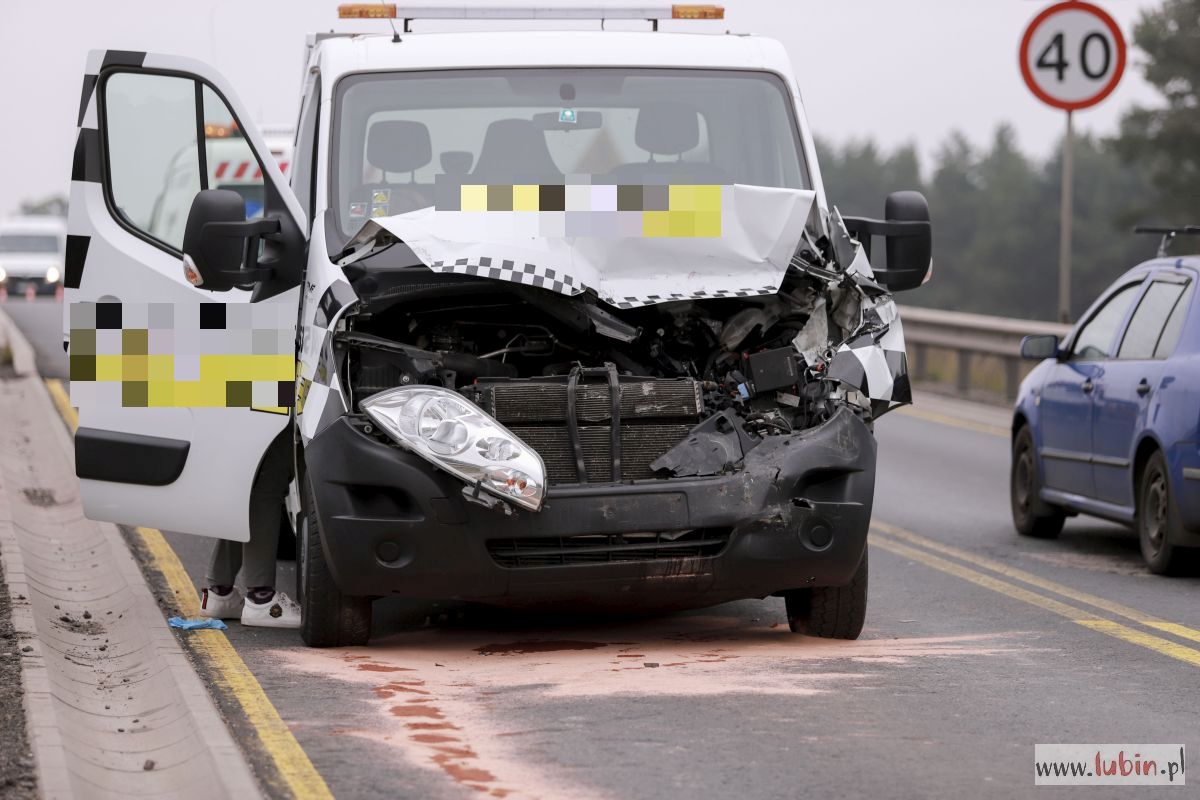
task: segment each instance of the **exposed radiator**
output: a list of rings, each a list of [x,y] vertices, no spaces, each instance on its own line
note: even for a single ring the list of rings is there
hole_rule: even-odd
[[[628,379],[620,384],[620,417],[622,421],[633,420],[683,418],[697,420],[703,407],[699,384],[692,380]],[[556,383],[514,381],[494,384],[484,388],[484,409],[506,424],[524,422],[564,422],[567,418],[567,386],[565,381]],[[604,383],[580,383],[577,389],[577,413],[580,423],[608,421],[611,417],[611,397],[609,387]]]
[[[680,440],[699,422],[703,409],[700,384],[690,379],[654,379],[621,377],[616,385],[619,389],[620,476],[623,481],[652,478],[648,465]],[[569,422],[568,403],[569,382],[566,378],[478,381],[479,405],[542,455],[551,484],[576,483],[580,480]],[[609,381],[590,378],[575,387],[576,430],[588,482],[608,482],[612,481],[613,448],[612,431],[613,401]]]
[[[654,477],[647,466],[668,449],[681,441],[694,424],[621,424],[621,476],[623,480],[635,480]],[[577,482],[575,458],[564,423],[555,426],[507,425],[509,429],[539,453],[545,463],[549,480],[552,484]],[[580,437],[587,473],[592,482],[611,480],[611,426],[581,426]]]

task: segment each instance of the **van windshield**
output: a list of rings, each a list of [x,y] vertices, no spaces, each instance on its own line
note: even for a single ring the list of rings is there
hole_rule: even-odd
[[[440,71],[350,75],[338,83],[331,202],[343,236],[353,235],[369,217],[400,214],[441,203],[441,193],[464,184],[742,184],[795,189],[811,188],[785,83],[773,74],[753,71],[585,68]]]
[[[9,253],[55,253],[59,249],[57,236],[49,235],[23,234],[2,234],[0,238],[0,252]]]

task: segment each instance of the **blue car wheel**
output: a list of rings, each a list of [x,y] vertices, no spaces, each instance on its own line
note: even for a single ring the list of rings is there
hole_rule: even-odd
[[[1165,459],[1159,451],[1151,455],[1142,472],[1138,491],[1136,524],[1142,553],[1146,564],[1153,573],[1164,575],[1173,575],[1188,572],[1196,563],[1196,552],[1192,549],[1180,547],[1175,544],[1182,531],[1182,525],[1172,493]]]
[[[1014,526],[1020,535],[1048,539],[1056,538],[1062,530],[1066,515],[1062,510],[1047,504],[1040,499],[1041,479],[1037,467],[1036,455],[1032,433],[1028,426],[1022,426],[1014,438],[1010,483],[1010,501]]]

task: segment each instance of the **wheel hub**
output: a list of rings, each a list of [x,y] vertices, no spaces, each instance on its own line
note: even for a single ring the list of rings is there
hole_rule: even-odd
[[[1168,495],[1164,476],[1156,473],[1149,482],[1145,497],[1145,512],[1143,516],[1147,538],[1156,553],[1161,547],[1164,540],[1167,521],[1167,501]]]

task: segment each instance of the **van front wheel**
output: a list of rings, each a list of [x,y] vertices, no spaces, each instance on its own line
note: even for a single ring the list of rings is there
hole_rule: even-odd
[[[857,639],[861,632],[865,621],[869,582],[868,553],[864,550],[860,564],[850,584],[842,587],[817,587],[784,592],[786,611],[790,629],[795,633],[818,637],[842,639]]]
[[[335,583],[324,554],[321,538],[320,526],[311,485],[306,475],[303,490],[303,511],[297,533],[299,551],[297,561],[297,593],[302,612],[301,635],[306,645],[313,647],[332,647],[365,645],[369,641],[372,611],[372,601],[370,597],[344,595]]]

